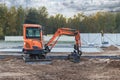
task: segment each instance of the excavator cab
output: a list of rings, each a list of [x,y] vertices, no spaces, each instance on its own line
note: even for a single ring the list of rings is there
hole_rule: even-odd
[[[24,55],[23,59],[25,60],[31,58],[32,59],[34,59],[39,58],[37,59],[45,58],[44,53],[43,47],[42,34],[42,27],[40,25],[34,24],[24,24],[23,27],[23,36],[24,42],[23,51]]]
[[[37,49],[42,49],[43,48],[42,45],[42,30],[40,25],[33,25],[31,24],[27,25],[29,24],[24,24],[24,31],[23,29],[24,33],[23,32],[24,40],[24,49],[30,50]]]
[[[23,27],[23,37],[24,41],[23,52],[24,53],[23,58],[26,61],[34,61],[39,60],[37,61],[41,60],[40,61],[43,59],[46,60],[44,59],[48,60],[46,58],[46,54],[50,52],[57,42],[59,38],[62,35],[75,36],[75,43],[74,50],[69,56],[68,54],[68,59],[72,60],[74,62],[78,62],[80,61],[80,57],[82,53],[80,49],[78,48],[81,47],[80,36],[79,32],[78,30],[74,30],[69,28],[59,28],[55,33],[51,39],[43,46],[43,40],[42,27],[41,25],[33,24],[24,24]],[[58,39],[56,39],[57,37]]]

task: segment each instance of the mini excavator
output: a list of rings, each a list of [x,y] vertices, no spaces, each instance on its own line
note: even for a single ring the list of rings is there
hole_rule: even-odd
[[[23,37],[24,41],[23,52],[23,60],[27,62],[28,61],[37,61],[46,60],[46,57],[47,53],[51,52],[52,48],[54,47],[58,40],[60,36],[64,35],[71,36],[75,36],[75,40],[74,51],[69,54],[67,59],[68,59],[74,62],[78,62],[80,61],[80,57],[82,54],[81,50],[80,49],[81,45],[80,38],[80,34],[78,30],[76,30],[68,28],[59,28],[55,33],[51,39],[44,45],[43,41],[43,37],[42,26],[37,24],[24,24],[23,27]]]

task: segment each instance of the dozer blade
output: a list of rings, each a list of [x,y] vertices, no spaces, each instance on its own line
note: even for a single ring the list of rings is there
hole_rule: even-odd
[[[48,61],[52,61],[49,59],[26,59],[25,62],[37,62]]]
[[[43,60],[44,59],[34,60],[31,59],[29,60],[24,61],[29,64],[35,64],[33,63],[37,64],[35,63],[42,64],[51,64],[52,62],[52,60],[45,59]]]
[[[50,59],[32,59],[29,57],[25,55],[24,54],[23,59],[25,62],[25,63],[34,64],[34,63],[37,64],[35,63],[42,64],[51,64],[52,62],[52,60]]]

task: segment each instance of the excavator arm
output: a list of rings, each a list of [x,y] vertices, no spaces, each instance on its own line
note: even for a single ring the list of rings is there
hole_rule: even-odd
[[[61,35],[67,35],[67,36],[75,36],[75,46],[76,46],[76,48],[78,48],[81,47],[81,42],[80,42],[80,34],[79,34],[79,31],[73,29],[70,29],[70,28],[60,28],[55,33],[53,36],[49,41],[47,44],[45,44],[45,49],[46,47],[50,47],[49,50],[51,50],[55,45],[56,44],[59,38]],[[51,46],[51,47],[50,46]]]
[[[72,54],[72,58],[74,55],[74,59],[77,54],[77,57],[80,57],[82,53],[80,49],[79,49],[81,46],[80,38],[80,34],[78,30],[76,30],[68,28],[59,28],[55,33],[52,38],[51,38],[47,44],[45,44],[45,49],[46,53],[49,52],[50,52],[57,42],[60,36],[64,35],[71,36],[75,36],[75,41],[74,50],[71,55],[69,55],[70,58]]]

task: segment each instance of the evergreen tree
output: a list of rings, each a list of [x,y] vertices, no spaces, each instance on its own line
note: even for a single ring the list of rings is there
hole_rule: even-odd
[[[22,7],[21,5],[17,10],[16,23],[17,23],[16,28],[17,26],[17,35],[22,35],[23,31],[22,33],[23,29],[23,26],[25,18],[25,11]]]
[[[35,24],[39,24],[39,15],[36,9],[35,8],[31,8],[28,10],[28,14],[26,16],[25,23]]]

